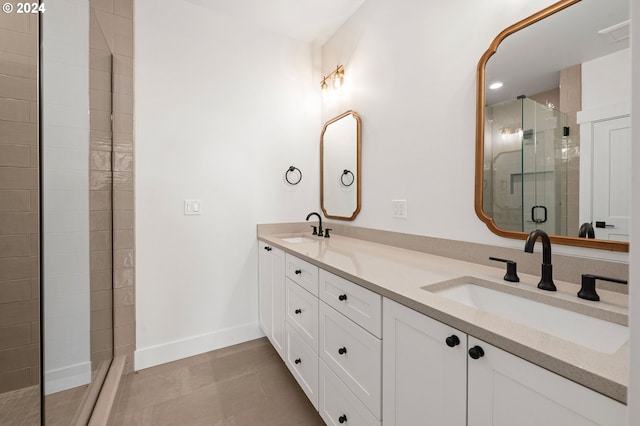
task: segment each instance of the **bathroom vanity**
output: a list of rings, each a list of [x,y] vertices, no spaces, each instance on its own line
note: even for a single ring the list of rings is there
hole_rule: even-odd
[[[537,276],[521,274],[519,284],[503,281],[504,269],[496,268],[333,234],[329,240],[299,233],[269,234],[259,232],[260,284],[260,322],[264,332],[327,424],[405,425],[416,424],[462,425],[549,425],[625,424],[628,360],[627,295],[603,290],[600,303],[577,299],[578,285],[556,280],[558,291],[553,294],[536,289]]]

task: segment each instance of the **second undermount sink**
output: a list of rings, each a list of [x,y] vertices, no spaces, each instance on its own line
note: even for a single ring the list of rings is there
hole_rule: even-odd
[[[302,236],[292,236],[294,237],[290,237],[280,238],[284,241],[288,243],[308,243],[316,241],[316,240]]]
[[[423,289],[474,308],[583,346],[599,352],[613,354],[629,340],[629,331],[627,326],[612,322],[572,310],[585,309],[584,305],[575,304],[566,300],[558,300],[566,306],[559,307],[502,291],[495,287],[500,285],[472,277],[464,277],[451,281],[423,287]]]

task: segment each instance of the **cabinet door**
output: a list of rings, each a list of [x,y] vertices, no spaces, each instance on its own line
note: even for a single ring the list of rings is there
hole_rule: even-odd
[[[383,298],[383,425],[388,426],[423,425],[452,426],[462,426],[466,424],[466,359],[467,339],[466,334],[388,299]],[[456,336],[459,343],[450,348],[446,343],[448,337],[451,345],[457,340],[450,336]]]
[[[484,355],[478,359],[468,359],[468,426],[487,426],[492,425],[511,426],[515,424],[522,426],[556,426],[607,425],[614,426],[626,424],[626,407],[622,404],[502,350],[470,336],[469,341],[469,348],[477,346],[482,348]]]
[[[319,353],[320,357],[377,418],[381,418],[381,379],[382,356],[381,341],[361,327],[323,302],[319,303]]]
[[[259,246],[259,320],[261,328],[281,357],[284,359],[285,353],[285,261],[284,252],[260,241]]]
[[[318,349],[318,299],[306,290],[294,282],[287,278],[286,281],[286,322],[298,332],[298,333],[313,350],[317,353]]]

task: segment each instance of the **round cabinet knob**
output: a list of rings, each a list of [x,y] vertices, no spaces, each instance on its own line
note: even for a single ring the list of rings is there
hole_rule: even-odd
[[[298,275],[300,275],[302,272],[302,270],[298,269],[299,270],[295,270],[295,274]]]
[[[343,414],[343,415],[340,416],[338,420],[340,424],[347,422],[347,416]]]
[[[477,360],[478,359],[484,356],[484,350],[479,346],[475,346],[471,348],[470,348],[468,352],[470,357]]]
[[[267,246],[266,246],[263,248],[267,251],[271,251],[272,249],[271,247]]]
[[[347,296],[346,294],[342,294],[338,296],[338,299],[341,301],[345,301],[347,300]]]
[[[455,335],[450,335],[452,336],[447,337],[445,341],[448,347],[454,347],[460,344],[460,342],[459,338]]]
[[[296,364],[300,364],[301,363],[301,359],[300,358],[296,358],[298,359],[295,359],[294,363]]]
[[[343,347],[338,349],[338,353],[341,355],[343,355],[347,353],[347,351],[346,347]]]
[[[301,314],[302,312],[302,310],[300,309],[296,309],[295,312],[295,314]]]

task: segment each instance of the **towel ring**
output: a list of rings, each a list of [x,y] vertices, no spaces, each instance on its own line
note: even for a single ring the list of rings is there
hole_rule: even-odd
[[[291,166],[290,166],[286,172],[285,174],[285,178],[287,182],[291,185],[297,185],[302,179],[302,172],[297,167]],[[298,179],[296,181],[292,182],[289,178],[289,174],[296,171],[297,171],[299,175]]]
[[[347,187],[351,186],[354,182],[355,181],[355,177],[353,173],[350,171],[346,169],[345,169],[342,174],[340,178],[341,182],[343,186]],[[349,183],[346,183],[345,180],[345,176],[349,176],[350,174],[351,178],[351,179]]]

